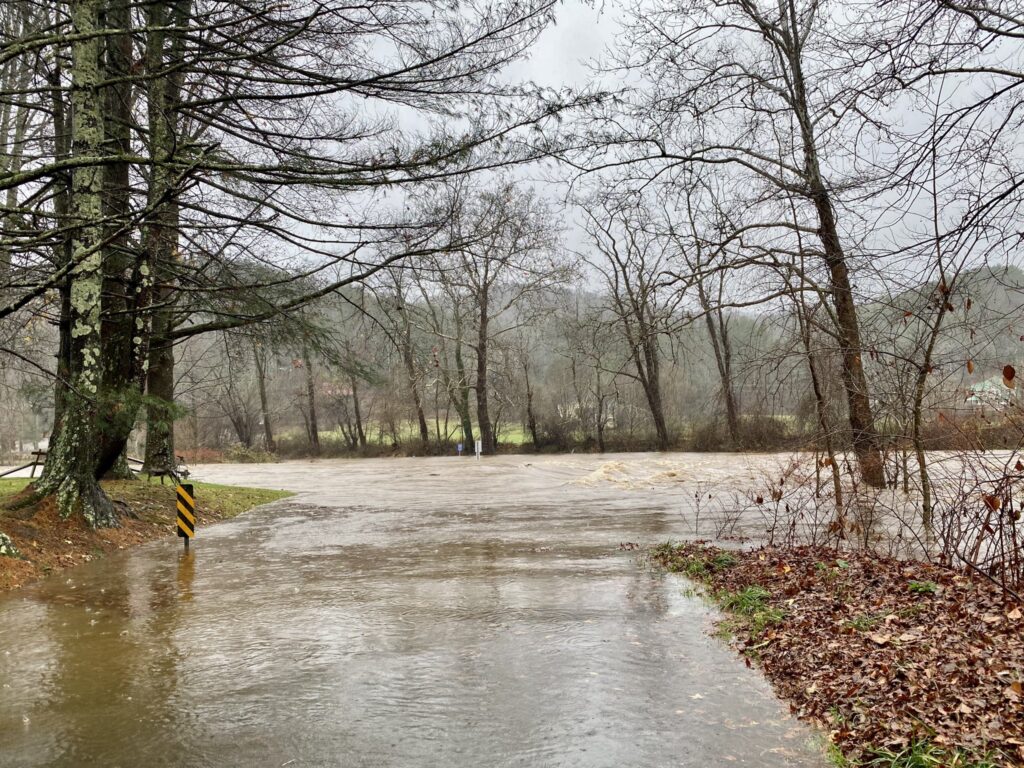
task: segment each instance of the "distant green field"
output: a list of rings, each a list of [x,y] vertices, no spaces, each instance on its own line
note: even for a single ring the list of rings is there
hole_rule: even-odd
[[[519,423],[499,426],[498,440],[501,444],[512,445],[521,445],[531,442],[530,434]],[[373,445],[390,445],[391,439],[390,427],[382,429],[376,421],[364,425],[367,442]],[[419,440],[418,421],[404,421],[397,425],[399,440],[404,443]],[[321,430],[319,432],[321,442],[342,444],[345,439],[340,429]],[[301,442],[306,440],[305,432],[299,429],[290,429],[281,432],[279,439],[290,442]],[[432,423],[428,418],[428,426],[432,441],[438,433],[445,436],[445,425],[442,419]],[[461,432],[457,421],[449,420],[448,431],[451,443],[461,441]],[[474,437],[478,437],[478,426],[474,423]]]

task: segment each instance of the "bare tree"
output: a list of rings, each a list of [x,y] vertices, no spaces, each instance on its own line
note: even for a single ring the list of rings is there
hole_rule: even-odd
[[[443,207],[453,211],[448,252],[434,260],[434,276],[453,307],[456,328],[455,351],[457,368],[461,365],[462,322],[471,324],[471,337],[466,343],[474,352],[476,366],[473,387],[476,398],[477,425],[484,455],[494,453],[496,448],[490,405],[491,386],[489,380],[492,342],[515,326],[502,324],[511,309],[566,277],[566,264],[556,256],[557,231],[549,208],[531,189],[519,187],[512,182],[499,180],[494,186],[476,187],[464,181],[445,185]],[[465,308],[465,321],[459,308]]]
[[[666,242],[653,228],[649,211],[640,203],[631,204],[608,199],[585,206],[587,228],[601,259],[590,259],[589,263],[602,275],[619,332],[623,335],[633,364],[635,377],[642,387],[654,426],[659,450],[668,450],[672,440],[666,418],[662,392],[660,344],[671,329],[680,296],[666,288],[665,277],[669,265]]]
[[[828,18],[817,1],[761,4],[747,0],[731,0],[719,3],[698,3],[685,9],[674,3],[635,4],[609,70],[637,77],[645,84],[616,100],[605,100],[572,150],[559,153],[579,169],[619,173],[615,181],[643,183],[674,168],[701,166],[720,168],[732,174],[731,184],[750,189],[751,231],[773,231],[779,239],[803,231],[818,239],[820,264],[825,268],[841,354],[852,444],[866,483],[884,485],[883,463],[874,422],[849,257],[839,227],[837,190],[846,186],[833,178],[853,131],[875,127],[853,107],[865,84],[857,50],[842,49],[828,32]],[[796,201],[802,216],[797,224],[777,214],[788,201]],[[841,61],[843,66],[821,67],[821,61]]]

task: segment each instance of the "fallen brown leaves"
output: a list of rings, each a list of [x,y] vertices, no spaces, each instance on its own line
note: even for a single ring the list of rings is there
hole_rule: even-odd
[[[807,547],[731,552],[724,567],[702,567],[724,551],[697,543],[658,550],[654,558],[669,569],[685,571],[705,582],[714,594],[737,593],[755,585],[768,589],[767,608],[783,612],[782,620],[759,626],[754,622],[730,622],[739,650],[758,661],[766,676],[798,716],[821,725],[845,754],[857,759],[873,748],[896,748],[923,739],[978,756],[999,753],[999,765],[1024,766],[1024,621],[1021,607],[1006,599],[995,585],[927,564],[886,559],[861,552],[841,552]]]
[[[24,559],[0,557],[0,591],[19,587],[54,571],[80,564],[107,553],[162,536],[174,531],[169,522],[163,524],[126,518],[119,528],[92,530],[80,516],[65,520],[60,517],[53,500],[49,499],[39,504],[32,516],[26,519],[7,517],[2,518],[2,528],[13,540]]]

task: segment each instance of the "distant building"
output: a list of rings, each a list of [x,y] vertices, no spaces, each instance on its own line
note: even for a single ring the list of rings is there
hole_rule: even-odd
[[[965,405],[972,407],[987,407],[999,410],[1005,409],[1018,400],[1017,389],[1011,389],[1004,384],[1001,376],[998,375],[972,385],[968,390]]]

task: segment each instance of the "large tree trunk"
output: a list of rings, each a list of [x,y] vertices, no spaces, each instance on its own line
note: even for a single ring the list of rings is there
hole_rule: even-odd
[[[145,247],[151,262],[154,280],[151,335],[146,383],[147,394],[146,413],[147,430],[144,469],[153,472],[170,472],[176,468],[174,422],[177,415],[174,407],[175,363],[172,337],[175,271],[177,257],[179,208],[175,198],[176,184],[169,163],[178,148],[178,122],[176,112],[181,86],[181,74],[177,71],[165,72],[165,67],[173,67],[181,56],[182,33],[164,31],[168,24],[183,28],[191,11],[188,0],[177,0],[169,10],[167,2],[154,2],[146,6],[147,35],[146,50],[146,68],[152,78],[148,84],[148,111],[151,163],[148,204],[154,209],[145,229]]]
[[[170,472],[176,467],[174,419],[176,415],[174,405],[174,344],[167,334],[170,330],[170,311],[157,310],[153,323],[153,331],[150,344],[146,383],[147,396],[146,407],[146,438],[143,470],[147,472]],[[158,297],[164,292],[157,292]]]
[[[824,192],[815,200],[821,224],[820,235],[830,273],[832,294],[838,327],[838,336],[841,349],[843,380],[847,396],[848,414],[853,451],[857,458],[862,479],[867,484],[876,487],[885,487],[884,466],[873,416],[867,380],[863,364],[861,340],[855,303],[846,262],[841,249],[830,202]]]
[[[73,267],[70,288],[71,355],[70,384],[58,430],[53,434],[42,476],[34,488],[41,495],[56,494],[59,511],[65,516],[80,512],[91,526],[116,526],[113,506],[98,484],[96,472],[99,456],[99,426],[97,422],[97,400],[102,382],[101,306],[103,282],[102,246],[103,172],[99,165],[86,165],[73,170],[70,216]],[[84,157],[99,157],[104,145],[103,107],[100,88],[104,75],[101,69],[100,0],[80,0],[71,5],[72,24],[76,37],[72,45],[72,155]]]
[[[56,358],[56,380],[54,386],[54,417],[51,433],[51,440],[59,431],[68,394],[68,385],[71,374],[71,289],[72,279],[70,276],[59,283],[60,307],[58,321],[58,350]],[[53,114],[55,155],[57,160],[66,160],[71,155],[71,127],[68,122],[67,107],[61,86],[62,75],[60,65],[55,65],[49,80],[52,95],[51,102]],[[58,225],[70,221],[71,209],[71,194],[70,179],[65,176],[61,181],[53,203]],[[72,256],[72,237],[65,236],[56,250],[54,261],[62,267],[70,263]]]
[[[152,276],[149,263],[133,250],[129,239],[130,183],[128,156],[131,151],[131,63],[130,10],[125,0],[112,0],[100,20],[107,29],[118,29],[121,33],[105,35],[105,73],[108,83],[104,89],[104,154],[112,159],[104,168],[103,210],[105,218],[103,265],[102,324],[102,381],[99,401],[100,445],[96,477],[106,476],[123,455],[137,415],[144,378],[144,367],[149,341],[149,305]]]
[[[117,458],[114,463],[105,473],[101,479],[106,480],[130,480],[135,478],[135,474],[132,469],[128,460],[127,447]]]
[[[863,363],[860,330],[847,261],[841,244],[831,198],[821,172],[813,122],[808,102],[800,49],[796,36],[800,23],[790,10],[788,45],[793,81],[793,104],[801,135],[808,198],[814,204],[818,220],[818,236],[823,248],[823,258],[830,275],[830,288],[836,316],[838,338],[842,360],[842,376],[847,396],[848,414],[853,451],[857,458],[861,476],[864,482],[875,487],[885,487],[884,465],[873,416],[868,385]]]

